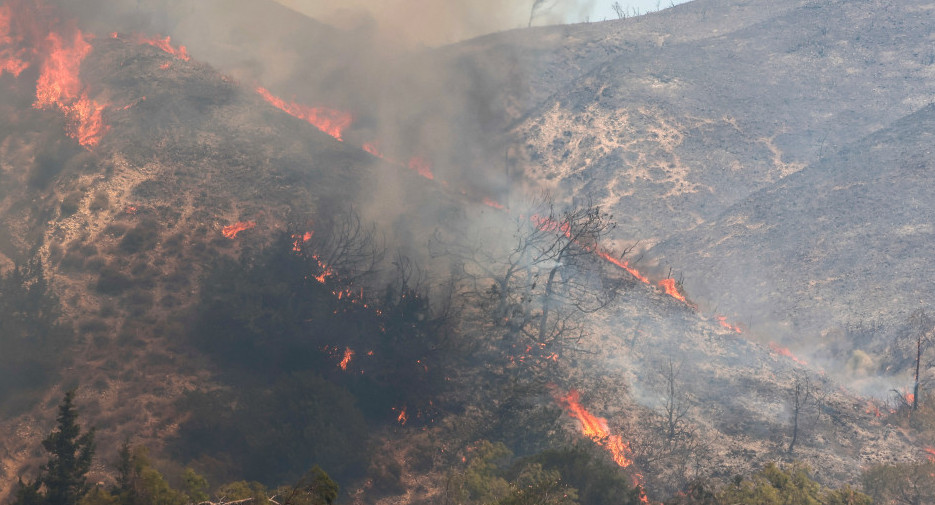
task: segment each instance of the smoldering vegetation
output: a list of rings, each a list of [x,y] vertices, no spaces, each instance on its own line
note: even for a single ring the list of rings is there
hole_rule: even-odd
[[[216,483],[249,478],[268,486],[295,479],[316,463],[347,486],[345,500],[407,499],[414,503],[513,503],[561,494],[563,503],[639,503],[647,489],[656,497],[679,500],[696,491],[712,500],[744,501],[744,488],[793,475],[811,490],[810,475],[831,486],[861,481],[860,464],[920,460],[930,414],[900,391],[887,402],[858,397],[808,368],[798,351],[764,343],[771,333],[725,317],[693,300],[681,276],[645,257],[635,247],[610,247],[619,232],[608,208],[585,197],[528,200],[523,190],[540,182],[528,168],[543,152],[562,160],[578,142],[575,131],[539,121],[536,132],[561,136],[542,150],[530,140],[518,155],[499,136],[531,109],[551,111],[542,89],[528,89],[537,78],[507,34],[433,52],[389,43],[380,20],[326,25],[271,6],[260,18],[276,20],[284,38],[252,45],[251,32],[236,28],[258,13],[254,4],[223,12],[208,3],[149,13],[138,3],[100,17],[79,4],[81,21],[118,35],[98,38],[81,71],[89,89],[112,103],[100,149],[78,148],[56,115],[30,110],[33,90],[10,79],[11,110],[26,108],[4,142],[6,203],[29,218],[1,247],[15,269],[8,292],[18,299],[44,298],[51,308],[30,312],[10,301],[11,310],[56,339],[49,346],[19,337],[27,362],[10,364],[20,375],[54,381],[70,348],[79,363],[63,372],[62,383],[82,382],[109,451],[125,436],[154,447],[161,466],[178,480],[187,464]],[[876,322],[846,326],[838,339],[827,339],[827,356],[850,351],[846,365],[867,376],[920,364],[911,337],[885,351]],[[353,122],[336,137],[276,109],[253,91],[261,84],[300,101],[352,111]],[[196,55],[199,36],[224,73],[135,40],[134,31],[169,32]],[[653,114],[640,112],[657,140],[680,138]],[[815,473],[772,466],[773,460],[803,458],[817,467]],[[61,298],[47,291],[37,258],[55,270]],[[59,302],[79,330],[78,339],[56,327]],[[926,325],[910,322],[896,333],[929,340]],[[574,37],[563,28],[541,33],[558,46]],[[202,34],[191,34],[199,16],[220,21]],[[23,408],[39,405],[41,389],[26,390]],[[583,54],[616,55],[594,43]],[[480,63],[475,53],[507,48]],[[110,467],[96,470],[104,481],[115,475]],[[749,473],[758,484],[731,477]],[[592,110],[579,102],[573,114]],[[911,427],[918,439],[899,435]]]

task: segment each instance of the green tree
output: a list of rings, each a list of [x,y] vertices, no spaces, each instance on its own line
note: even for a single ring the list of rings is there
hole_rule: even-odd
[[[525,467],[510,485],[510,494],[496,503],[500,505],[577,505],[577,490],[562,482],[561,476],[557,470],[544,470],[540,464],[534,463]]]
[[[90,468],[94,452],[94,429],[82,434],[77,421],[78,415],[74,405],[75,389],[67,392],[59,409],[57,428],[42,443],[43,448],[50,454],[49,460],[42,466],[39,481],[44,484],[46,493],[44,499],[45,505],[75,505],[91,489],[85,477]]]
[[[848,486],[844,486],[842,489],[828,491],[823,495],[822,502],[823,505],[873,505],[873,500],[867,495],[859,492]]]
[[[808,466],[794,464],[787,468],[782,468],[774,463],[769,463],[765,468],[748,479],[737,478],[720,493],[719,498],[722,503],[742,503],[752,505],[820,505],[819,496],[820,489],[818,484],[810,479]]]
[[[20,479],[15,490],[12,505],[43,505],[43,496],[40,494],[39,489],[41,484],[38,480],[30,483],[25,483]]]
[[[866,471],[863,476],[864,489],[873,499],[875,503],[909,505],[919,505],[935,503],[935,469],[935,463],[928,461],[917,463],[907,463],[891,465],[877,465]]]
[[[315,465],[294,486],[281,489],[279,494],[282,498],[281,505],[332,505],[338,496],[339,486],[319,466]]]
[[[165,477],[153,466],[148,454],[148,449],[143,446],[132,448],[125,442],[120,451],[118,467],[118,482],[114,492],[118,497],[121,504],[130,505],[183,505],[191,501],[189,496],[182,492],[172,489]],[[199,476],[192,471],[194,481],[198,481]]]

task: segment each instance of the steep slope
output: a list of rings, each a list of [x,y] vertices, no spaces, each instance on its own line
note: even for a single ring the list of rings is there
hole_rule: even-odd
[[[270,106],[257,94],[201,63],[186,61],[128,36],[97,39],[81,67],[84,84],[98,102],[110,104],[103,115],[107,127],[100,144],[87,151],[65,136],[59,111],[37,111],[29,108],[35,88],[28,72],[16,79],[3,76],[6,118],[0,161],[3,168],[2,219],[7,231],[1,252],[6,265],[24,260],[37,245],[62,305],[65,320],[77,336],[68,352],[68,368],[61,371],[60,387],[83,384],[78,400],[86,406],[86,422],[102,427],[97,436],[102,446],[117,446],[125,435],[157,448],[177,427],[175,403],[184,392],[211,386],[211,367],[177,346],[177,336],[184,331],[184,315],[199,292],[199,278],[220,257],[236,257],[242,247],[259,248],[292,225],[309,223],[318,214],[349,206],[376,171],[391,172],[398,170]],[[30,412],[3,420],[3,491],[16,482],[16,474],[37,455],[33,450],[51,423]],[[57,388],[32,399],[32,405],[55,401],[61,391]],[[226,236],[226,227],[242,221],[244,231]]]
[[[908,323],[910,313],[920,308],[930,308],[929,296],[935,284],[925,265],[930,264],[935,208],[931,199],[932,133],[935,126],[935,107],[930,105],[916,112],[736,204],[718,218],[688,234],[660,244],[655,251],[670,263],[684,265],[685,287],[728,311],[750,315],[751,321],[784,322],[789,326],[772,328],[801,343],[815,341],[823,331],[874,322],[883,324],[876,338],[893,335]],[[881,345],[880,340],[852,345]]]
[[[897,10],[888,2],[788,2],[760,4],[753,15],[738,5],[700,0],[646,17],[671,21],[668,32],[661,28],[658,39],[640,40],[552,95],[513,128],[505,144],[514,148],[515,169],[567,195],[590,195],[618,216],[622,238],[650,245],[715,217],[729,205],[853,141],[926,104],[932,91],[932,62],[927,34],[933,12],[918,1]],[[717,20],[678,24],[683,7]],[[640,18],[606,24],[624,32],[642,23]]]

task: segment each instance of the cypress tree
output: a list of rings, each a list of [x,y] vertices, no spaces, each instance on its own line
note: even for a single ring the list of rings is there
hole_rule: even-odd
[[[94,429],[82,434],[77,422],[77,412],[74,406],[75,389],[66,393],[59,410],[57,428],[42,443],[43,448],[50,454],[49,460],[42,466],[39,481],[45,485],[46,495],[44,501],[46,505],[75,505],[91,488],[85,477],[90,468],[94,450]]]

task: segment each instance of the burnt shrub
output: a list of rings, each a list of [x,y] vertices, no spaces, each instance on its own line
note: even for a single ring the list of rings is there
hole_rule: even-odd
[[[108,265],[101,268],[95,288],[99,293],[114,295],[119,294],[134,286],[134,280],[116,268]]]
[[[80,192],[75,191],[69,193],[64,197],[60,206],[61,216],[66,217],[73,215],[79,210],[81,201],[84,195]]]
[[[37,397],[33,394],[58,377],[56,370],[60,369],[63,362],[63,350],[71,343],[73,336],[67,327],[59,324],[60,308],[59,300],[50,289],[41,264],[37,257],[25,262],[16,264],[13,269],[0,276],[0,367],[0,412],[7,413],[22,407],[28,407]]]
[[[119,245],[119,249],[125,253],[132,254],[153,249],[158,242],[159,236],[158,227],[158,223],[150,220],[146,220],[128,231],[123,237]]]
[[[256,480],[269,484],[297,479],[300,470],[317,464],[340,479],[356,477],[369,456],[367,449],[368,430],[362,414],[355,405],[355,399],[348,391],[310,372],[285,375],[268,388],[240,388],[235,392],[192,393],[181,402],[182,408],[192,414],[181,426],[173,451],[183,460],[211,458],[236,462],[237,474],[248,480]]]
[[[104,191],[97,191],[94,195],[89,205],[89,211],[95,212],[103,210],[108,208],[110,202],[108,194]]]
[[[28,181],[29,186],[39,189],[47,188],[52,181],[61,173],[72,157],[84,151],[73,139],[66,137],[59,131],[39,141],[34,163],[30,171]]]

